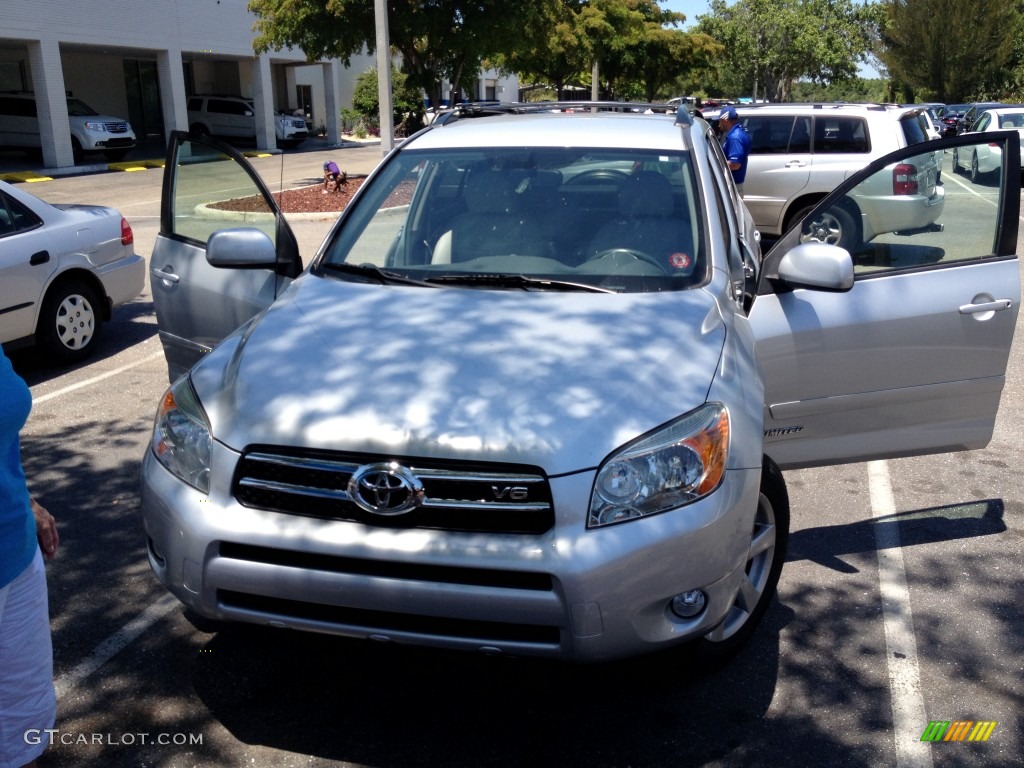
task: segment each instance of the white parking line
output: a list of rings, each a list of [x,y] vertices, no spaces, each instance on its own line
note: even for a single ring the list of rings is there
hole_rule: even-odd
[[[61,396],[119,374],[157,358],[163,356],[163,351],[159,350],[141,359],[74,384],[67,386],[55,391],[37,397],[33,393],[33,405],[37,405],[47,401]]]
[[[877,551],[889,680],[897,768],[932,768],[930,743],[921,741],[920,736],[928,724],[920,685],[918,660],[909,592],[897,521],[891,517],[895,514],[895,504],[886,461],[868,462],[869,488]]]
[[[112,635],[96,646],[91,655],[78,665],[55,680],[56,698],[61,702],[83,680],[131,643],[150,626],[180,604],[171,593],[166,593],[148,607],[138,616]]]

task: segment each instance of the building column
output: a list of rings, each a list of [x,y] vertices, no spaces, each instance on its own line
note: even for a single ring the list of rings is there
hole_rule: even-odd
[[[169,141],[171,132],[175,130],[188,131],[187,100],[185,88],[182,57],[180,49],[157,51],[157,63],[158,81],[161,99],[161,108],[163,119],[165,148]]]
[[[340,75],[340,66],[338,60],[332,60],[322,65],[322,72],[324,88],[325,113],[324,117],[327,134],[326,139],[329,147],[341,143],[341,123],[339,97],[340,85],[339,79]]]
[[[50,168],[62,168],[74,166],[74,161],[64,79],[60,54],[59,44],[54,38],[28,42],[28,55],[31,72],[32,88],[35,94],[37,112],[44,166]]]
[[[255,118],[256,142],[258,149],[268,149],[272,150],[277,148],[275,127],[273,86],[269,56],[261,55],[254,60],[252,65],[253,99]]]

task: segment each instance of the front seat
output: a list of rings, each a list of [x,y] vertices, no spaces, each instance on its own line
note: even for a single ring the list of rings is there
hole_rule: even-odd
[[[481,257],[507,255],[543,255],[543,246],[538,226],[531,216],[520,211],[511,179],[508,174],[496,171],[476,171],[468,179],[464,191],[466,211],[452,220],[450,229],[442,234],[436,242],[431,260],[434,264],[457,263]]]
[[[591,241],[589,252],[591,257],[617,249],[638,251],[651,257],[666,269],[677,269],[692,265],[693,245],[691,228],[684,217],[674,213],[673,191],[668,179],[656,171],[640,171],[630,176],[619,189],[619,212],[617,217],[600,227]]]

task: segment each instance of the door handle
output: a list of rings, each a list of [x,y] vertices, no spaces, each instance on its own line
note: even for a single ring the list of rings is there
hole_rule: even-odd
[[[156,269],[152,269],[150,274],[154,277],[161,280],[172,283],[177,283],[180,279],[178,275],[168,271],[163,271]]]
[[[959,307],[959,313],[964,315],[998,311],[1009,309],[1012,305],[1011,299],[998,299],[990,301],[963,305]]]
[[[51,257],[47,250],[42,250],[31,255],[29,262],[31,266],[41,265],[47,263]]]

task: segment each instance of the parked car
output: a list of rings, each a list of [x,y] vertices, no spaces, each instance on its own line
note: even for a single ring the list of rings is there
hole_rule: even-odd
[[[926,143],[931,137],[927,115],[922,109],[860,104],[767,104],[738,106],[739,118],[752,139],[744,187],[744,199],[761,233],[777,236],[789,229],[846,178],[866,166],[869,162],[898,148]],[[938,185],[943,154],[923,145],[919,154],[911,160],[918,183],[912,187],[889,181],[887,196],[897,210],[907,215],[903,218],[884,217],[865,224],[874,233],[908,230],[932,224],[941,214],[945,190]],[[826,224],[832,230],[843,223],[834,221]],[[837,242],[847,245],[840,231]],[[872,190],[872,196],[883,194],[883,190]]]
[[[67,103],[73,153],[76,162],[80,162],[86,153],[103,153],[107,159],[115,161],[122,159],[136,144],[136,137],[129,123],[126,119],[99,114],[83,101],[73,97],[67,97]],[[0,96],[0,147],[12,149],[22,149],[37,153],[41,151],[42,144],[40,135],[35,96],[29,92],[2,92]]]
[[[187,111],[190,130],[197,133],[227,138],[256,139],[255,110],[252,100],[230,95],[207,95],[201,94],[190,97],[187,103]],[[299,146],[310,134],[304,117],[277,111],[273,117],[277,145],[282,148]]]
[[[715,135],[703,119],[636,112],[555,111],[557,104],[454,109],[389,153],[346,208],[305,271],[293,236],[268,189],[236,150],[208,138],[175,133],[165,163],[163,210],[150,267],[154,303],[172,385],[159,405],[151,444],[143,459],[141,501],[149,562],[158,579],[198,616],[448,648],[596,662],[691,642],[693,651],[725,657],[747,640],[770,603],[786,554],[790,512],[782,469],[981,447],[990,440],[1021,298],[1016,213],[1020,189],[1018,157],[1007,152],[998,190],[948,199],[940,230],[873,237],[850,251],[808,238],[822,214],[867,201],[879,175],[911,186],[917,144],[878,158],[823,200],[764,256]],[[250,195],[263,202],[267,215],[229,220],[216,202]],[[964,151],[977,141],[1016,142],[1016,132],[945,141]]]
[[[920,104],[902,104],[903,107],[920,109],[924,114],[927,120],[927,128],[930,138],[941,138],[943,133],[944,127],[940,117],[940,112],[945,105],[940,103],[922,103]]]
[[[977,102],[969,105],[958,121],[957,130],[958,134],[971,130],[983,111],[994,108],[1005,106],[1014,106],[996,102]]]
[[[998,144],[977,143],[972,146],[969,152],[954,148],[952,162],[954,172],[968,171],[972,182],[978,182],[1002,167],[1002,147]],[[1016,107],[1006,107],[990,109],[982,111],[970,130],[981,133],[1009,129],[1016,130],[1020,136],[1021,161],[1024,161],[1024,105]]]
[[[966,104],[953,104],[943,107],[940,114],[940,118],[943,124],[942,134],[942,138],[946,138],[957,135],[959,127],[960,118],[965,114],[970,105]]]
[[[100,335],[101,321],[110,319],[112,309],[140,295],[145,281],[145,261],[135,253],[133,231],[124,217],[113,208],[91,205],[50,205],[16,186],[0,180],[0,341],[6,350],[36,344],[53,360],[64,363],[81,361],[94,350]]]

